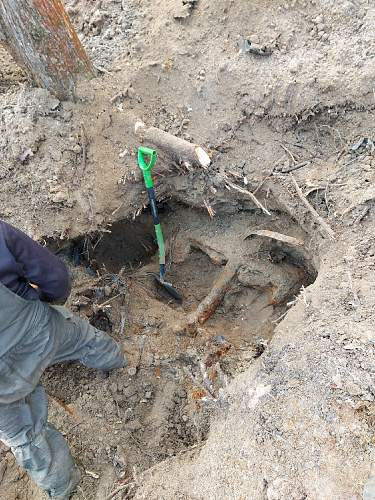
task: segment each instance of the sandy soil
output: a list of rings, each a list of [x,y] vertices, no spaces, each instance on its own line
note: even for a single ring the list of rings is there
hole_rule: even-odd
[[[366,0],[262,2],[200,0],[184,6],[182,0],[69,1],[65,2],[79,33],[100,73],[97,78],[80,84],[76,103],[60,102],[43,89],[33,89],[4,53],[0,85],[0,216],[46,242],[66,260],[75,279],[69,308],[95,322],[126,346],[130,367],[106,377],[75,364],[50,368],[43,380],[51,400],[51,420],[65,433],[84,478],[75,498],[103,500],[120,485],[124,486],[115,498],[164,499],[278,499],[345,500],[360,499],[366,478],[375,473],[374,446],[374,250],[374,162],[374,10]],[[149,273],[158,268],[144,188],[136,174],[134,123],[138,118],[206,147],[214,160],[209,170],[188,172],[165,154],[160,155],[157,192],[164,205],[161,214],[167,237],[170,280],[184,295],[183,305],[175,304],[158,289]],[[194,337],[182,330],[186,317],[209,292],[227,261],[236,262],[240,269],[218,310]],[[6,450],[2,450],[0,499],[43,499]],[[255,230],[269,230],[300,240],[300,247],[261,236],[246,237]],[[237,188],[255,192],[271,216],[256,208],[251,198]],[[309,211],[298,194],[292,174],[316,213]],[[261,48],[265,55],[254,54],[249,47]],[[211,220],[207,205],[216,212]]]

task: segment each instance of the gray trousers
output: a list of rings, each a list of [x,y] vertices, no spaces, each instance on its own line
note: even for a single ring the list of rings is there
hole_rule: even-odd
[[[51,316],[51,329],[38,334],[33,342],[33,335],[22,342],[6,355],[8,364],[20,369],[14,371],[13,386],[22,392],[22,383],[27,387],[36,386],[28,394],[15,401],[5,404],[0,404],[0,440],[10,447],[19,465],[24,468],[35,482],[52,497],[62,496],[69,493],[72,479],[76,473],[76,468],[65,439],[47,420],[48,407],[46,394],[39,381],[33,378],[32,366],[41,366],[42,353],[47,353],[42,363],[43,367],[67,361],[78,360],[87,367],[108,370],[125,366],[125,359],[117,343],[105,333],[98,330],[85,321],[74,315],[64,308],[54,307]],[[22,372],[32,374],[23,381]],[[42,351],[34,346],[43,345]],[[41,376],[38,370],[37,377]]]

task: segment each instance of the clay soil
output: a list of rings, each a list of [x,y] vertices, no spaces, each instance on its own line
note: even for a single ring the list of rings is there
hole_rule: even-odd
[[[268,1],[96,0],[66,0],[67,9],[98,73],[92,80],[79,82],[76,102],[60,102],[45,90],[35,88],[4,51],[0,52],[0,217],[24,230],[60,255],[72,272],[73,290],[66,306],[113,336],[125,349],[129,366],[113,373],[99,373],[75,363],[50,367],[41,379],[50,397],[50,421],[64,433],[83,476],[74,500],[138,499],[359,500],[369,477],[375,475],[374,430],[375,417],[374,250],[375,149],[374,100],[375,10],[367,0]],[[182,304],[172,299],[153,279],[159,265],[147,197],[137,169],[134,124],[138,119],[203,146],[213,159],[207,170],[178,165],[168,152],[160,151],[155,177],[167,248],[167,278],[183,296]],[[16,465],[9,450],[0,450],[0,499],[39,500],[46,498]],[[236,269],[228,291],[210,318],[193,331],[186,328],[187,319],[228,269]],[[265,210],[255,206],[253,192]]]

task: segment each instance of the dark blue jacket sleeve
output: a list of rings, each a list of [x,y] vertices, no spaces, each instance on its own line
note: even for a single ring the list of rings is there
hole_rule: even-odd
[[[27,280],[30,284],[34,284],[38,286],[41,299],[50,302],[63,300],[67,298],[70,292],[71,285],[69,273],[64,263],[51,252],[29,237],[21,231],[9,225],[4,223],[4,229],[6,245],[16,261],[22,267],[23,278]]]

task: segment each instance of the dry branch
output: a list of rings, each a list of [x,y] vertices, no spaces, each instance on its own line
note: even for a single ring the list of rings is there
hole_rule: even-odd
[[[226,184],[231,188],[236,190],[241,193],[246,195],[251,198],[255,205],[262,210],[265,214],[270,215],[272,214],[259,202],[259,201],[255,196],[254,194],[238,186],[227,180],[226,179]]]
[[[105,499],[106,500],[111,500],[117,496],[117,494],[121,492],[126,488],[132,485],[133,483],[129,481],[123,484],[118,487],[108,495]]]
[[[328,224],[317,212],[312,206],[307,199],[303,193],[297,182],[291,173],[291,177],[295,187],[297,193],[299,197],[305,206],[309,211],[315,220],[332,240],[335,240],[335,234],[331,227]]]
[[[135,125],[135,133],[146,141],[170,154],[176,158],[179,163],[183,164],[183,163],[195,166],[199,166],[206,169],[210,164],[211,160],[207,153],[203,148],[155,127],[147,127],[142,121],[137,121]]]
[[[210,292],[197,307],[196,311],[190,314],[187,319],[188,328],[191,332],[199,324],[205,323],[215,312],[222,301],[238,271],[239,265],[231,262],[228,262],[216,280]]]
[[[300,247],[304,245],[303,241],[293,237],[269,230],[254,230],[250,232],[250,233],[246,235],[244,239],[246,239],[251,236],[253,235],[262,236],[286,243],[292,246],[295,246]]]

